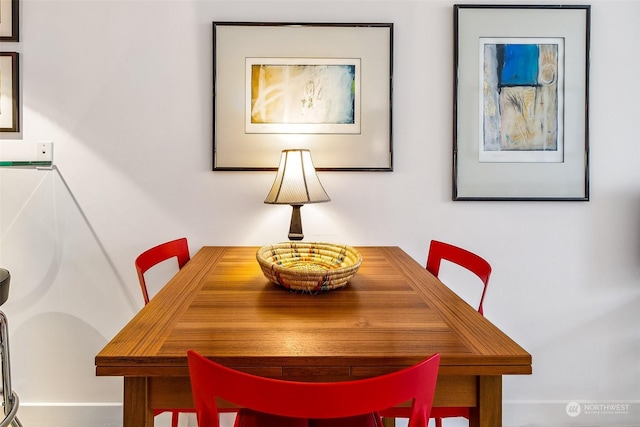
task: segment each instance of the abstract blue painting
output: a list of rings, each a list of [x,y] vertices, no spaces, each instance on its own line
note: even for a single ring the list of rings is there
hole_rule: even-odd
[[[562,99],[563,78],[561,58],[561,40],[513,39],[485,40],[482,49],[482,104],[481,112],[482,116],[481,161],[562,161]],[[509,152],[520,154],[510,155]]]

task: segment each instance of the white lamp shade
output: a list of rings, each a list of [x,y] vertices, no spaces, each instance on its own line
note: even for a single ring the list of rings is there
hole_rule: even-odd
[[[271,204],[279,204],[300,205],[310,203],[317,203],[331,201],[320,182],[313,164],[310,151],[305,149],[296,149],[294,150],[284,150],[283,149],[277,174],[272,187],[264,202]]]

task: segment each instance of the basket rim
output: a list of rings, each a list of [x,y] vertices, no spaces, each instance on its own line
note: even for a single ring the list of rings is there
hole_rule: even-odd
[[[332,275],[336,275],[356,269],[362,264],[362,255],[353,247],[348,245],[319,242],[302,242],[288,243],[284,242],[273,244],[265,245],[258,249],[256,256],[259,263],[280,273],[285,272],[295,276],[301,276],[303,275],[313,277],[326,275],[328,272]],[[345,253],[345,261],[349,261],[355,257],[351,264],[336,268],[320,268],[316,270],[299,270],[290,268],[272,261],[265,257],[265,254],[277,249],[303,249],[303,253],[305,249],[317,248],[319,249],[323,248],[340,249],[336,253]],[[327,258],[331,258],[325,255],[319,254],[321,256]],[[308,262],[313,264],[313,261]],[[311,254],[315,252],[308,252]]]

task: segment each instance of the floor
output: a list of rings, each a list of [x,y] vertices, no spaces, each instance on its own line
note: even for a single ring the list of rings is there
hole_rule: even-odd
[[[194,414],[181,414],[180,416],[179,427],[197,427],[196,419]],[[468,421],[462,418],[453,418],[451,419],[443,420],[443,427],[468,427]],[[171,418],[170,414],[160,414],[155,419],[155,427],[170,427],[171,423]],[[234,414],[223,413],[225,414],[221,414],[221,420],[220,427],[233,427],[235,416]],[[396,419],[396,427],[407,427],[408,423],[408,419]],[[429,424],[429,427],[434,427],[435,423],[432,419]]]

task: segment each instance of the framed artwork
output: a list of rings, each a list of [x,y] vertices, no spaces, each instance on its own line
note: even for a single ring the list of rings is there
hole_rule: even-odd
[[[566,200],[587,201],[589,196],[588,151],[588,97],[590,6],[454,5],[455,60],[453,191],[453,200]]]
[[[0,0],[0,41],[16,42],[19,41],[18,30],[19,21],[18,16],[19,11],[18,0]]]
[[[347,170],[392,171],[392,60],[393,24],[273,23],[233,22],[213,22],[213,170],[277,170],[281,150],[297,148],[311,150],[316,170]]]
[[[12,52],[0,52],[0,132],[19,132],[19,113],[18,58],[18,53]]]

